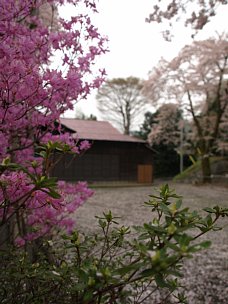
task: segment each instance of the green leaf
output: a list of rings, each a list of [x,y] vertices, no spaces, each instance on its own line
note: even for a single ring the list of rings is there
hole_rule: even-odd
[[[154,268],[151,268],[143,270],[140,274],[140,276],[145,277],[153,277],[156,273],[157,272]]]
[[[164,233],[165,231],[166,230],[162,227],[150,224],[149,222],[148,224],[146,223],[142,226],[149,232],[157,232]]]
[[[195,252],[200,251],[200,250],[209,248],[211,244],[211,241],[204,241],[200,243],[195,245],[188,248],[188,252],[194,253]]]
[[[45,181],[45,186],[48,187],[56,186],[57,184],[57,180],[59,180],[55,177],[49,177],[51,178],[46,178],[42,181]]]
[[[213,221],[211,215],[208,215],[206,218],[206,222],[208,227],[210,227],[212,225]]]
[[[219,231],[223,229],[222,227],[217,226],[213,226],[212,230],[215,231]]]
[[[176,203],[176,209],[180,209],[180,208],[182,205],[182,200],[180,199],[178,199]]]
[[[209,213],[215,213],[215,210],[211,208],[207,207],[208,208],[203,208],[203,210]]]
[[[100,227],[103,229],[106,227],[107,223],[108,222],[101,220],[103,219],[99,219],[98,222]]]
[[[39,156],[45,159],[47,157],[47,153],[45,151],[41,151],[37,153]]]
[[[50,196],[55,199],[57,199],[61,198],[61,195],[54,190],[53,189],[49,189],[51,190],[47,192],[49,196]]]
[[[8,166],[10,163],[11,162],[10,157],[7,157],[3,159],[2,164],[4,166]]]
[[[177,252],[181,251],[180,250],[180,249],[176,244],[166,241],[165,242],[166,246],[172,249]]]
[[[163,274],[156,274],[154,278],[155,278],[155,281],[158,287],[164,288],[169,286],[166,281],[165,281],[163,276],[161,275]]]
[[[204,241],[199,244],[201,248],[206,249],[210,247],[211,245],[211,241]]]
[[[162,203],[161,202],[160,206],[162,210],[165,214],[171,214],[170,210],[167,206],[166,204]]]
[[[131,272],[136,270],[137,269],[141,269],[139,268],[143,265],[141,264],[133,264],[131,265],[125,266],[121,268],[116,269],[114,272],[114,274],[118,274],[122,276],[123,276],[130,272],[131,274]]]
[[[163,185],[162,185],[160,189],[160,194],[162,197],[166,197],[169,192],[169,185],[167,184]]]

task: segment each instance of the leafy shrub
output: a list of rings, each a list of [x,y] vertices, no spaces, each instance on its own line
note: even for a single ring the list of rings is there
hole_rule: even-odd
[[[61,239],[43,242],[42,248],[47,247],[53,259],[48,259],[39,248],[39,254],[35,262],[29,258],[28,250],[16,249],[1,251],[0,303],[33,303],[37,304],[46,303],[61,304],[131,303],[143,303],[161,291],[165,304],[170,300],[180,303],[186,303],[186,299],[179,283],[184,259],[193,257],[194,253],[210,246],[210,241],[200,241],[201,236],[212,230],[216,231],[220,228],[215,225],[220,217],[228,216],[228,209],[224,209],[217,206],[205,209],[206,215],[202,216],[195,211],[191,211],[187,208],[183,208],[181,198],[174,191],[169,189],[168,185],[163,185],[157,195],[151,195],[149,201],[144,204],[151,209],[151,221],[136,227],[125,227],[118,224],[118,217],[114,217],[110,211],[97,218],[100,231],[90,235],[86,235],[76,230],[70,235],[63,235]]]

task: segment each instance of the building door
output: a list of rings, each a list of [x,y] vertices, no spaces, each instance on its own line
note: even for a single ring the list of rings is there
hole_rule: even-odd
[[[152,183],[152,165],[138,165],[138,183]]]

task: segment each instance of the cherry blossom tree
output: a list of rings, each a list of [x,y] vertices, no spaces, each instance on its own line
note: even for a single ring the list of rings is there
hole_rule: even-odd
[[[157,144],[157,145],[162,143],[166,145],[170,145],[170,144],[175,147],[178,147],[180,143],[180,128],[181,112],[177,104],[172,103],[162,104],[159,108],[157,112],[155,123],[151,126],[151,130],[149,134],[148,135],[148,142],[151,144]]]
[[[99,90],[96,98],[98,103],[98,108],[102,115],[107,119],[109,119],[122,128],[124,134],[130,134],[133,124],[135,123],[139,116],[145,108],[146,100],[141,91],[143,86],[142,82],[139,78],[133,77],[129,77],[125,79],[123,78],[117,78],[110,80],[106,81],[103,85]]]
[[[157,0],[154,5],[153,10],[146,19],[147,22],[156,22],[160,23],[166,20],[168,21],[168,25],[167,29],[163,33],[165,38],[169,40],[171,36],[171,32],[170,30],[174,22],[181,20],[183,20],[186,26],[191,26],[196,34],[201,29],[216,15],[217,8],[221,5],[228,5],[228,0],[186,0],[188,1],[180,0],[173,0],[163,1]]]
[[[137,136],[141,136],[143,139],[147,140],[150,146],[154,153],[154,171],[157,177],[162,177],[173,176],[179,173],[181,160],[184,153],[181,154],[180,152],[184,152],[181,145],[181,139],[183,139],[184,133],[181,127],[182,119],[182,112],[176,103],[168,103],[162,105],[158,108],[156,112],[152,113],[149,112],[145,113],[145,118],[143,123],[140,128],[140,131],[136,133]],[[188,164],[185,157],[184,165],[187,166]]]
[[[149,79],[145,84],[144,91],[150,98],[153,103],[166,102],[172,100],[178,101],[187,111],[187,115],[191,115],[195,130],[196,142],[196,147],[200,153],[202,161],[202,173],[204,182],[210,181],[210,155],[214,148],[219,135],[220,126],[227,108],[228,100],[227,73],[228,75],[228,47],[227,36],[225,35],[216,39],[210,39],[203,41],[195,41],[192,45],[188,45],[184,47],[176,58],[169,62],[161,60],[159,66],[154,69],[151,73]]]
[[[106,38],[100,35],[97,28],[93,26],[90,15],[96,12],[95,2],[91,0],[40,0],[36,1],[26,0],[1,0],[0,5],[0,141],[0,158],[2,162],[0,169],[0,224],[1,242],[6,241],[17,242],[19,246],[50,232],[53,226],[64,227],[70,231],[73,226],[73,222],[69,215],[77,209],[92,193],[87,187],[86,183],[80,183],[76,186],[68,185],[62,182],[56,183],[55,179],[49,177],[52,157],[56,149],[66,152],[78,154],[89,145],[85,142],[77,145],[77,140],[68,134],[62,134],[59,119],[66,110],[73,109],[74,103],[82,98],[86,98],[94,88],[98,88],[103,81],[105,72],[101,70],[96,71],[93,67],[96,58],[106,52]],[[71,5],[72,16],[68,21],[58,17],[58,8],[66,4]],[[51,64],[58,57],[58,67],[54,68]],[[65,193],[69,193],[71,198],[68,202]]]

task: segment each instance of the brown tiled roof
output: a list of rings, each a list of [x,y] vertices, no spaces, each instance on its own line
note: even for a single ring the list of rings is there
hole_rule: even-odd
[[[113,127],[109,122],[105,121],[80,120],[68,118],[60,118],[60,120],[61,124],[65,126],[69,129],[76,132],[78,137],[82,139],[95,140],[115,141],[130,142],[139,142],[144,143],[144,141],[134,137],[126,135],[121,134],[118,130]]]

